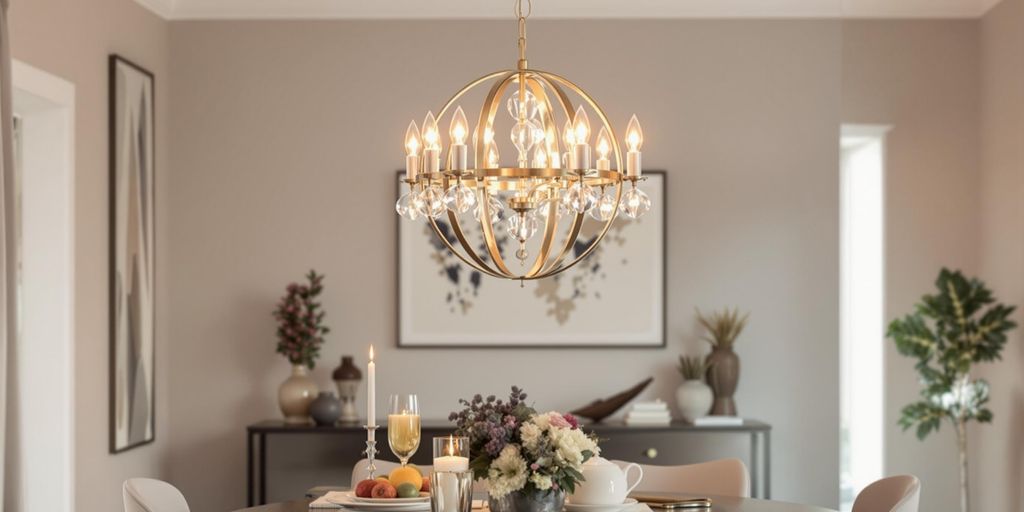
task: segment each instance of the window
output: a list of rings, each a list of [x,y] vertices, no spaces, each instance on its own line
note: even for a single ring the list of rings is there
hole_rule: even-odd
[[[884,321],[883,312],[884,158],[884,138],[888,127],[856,125],[843,126],[841,139],[840,220],[840,440],[840,511],[849,511],[857,492],[883,475],[883,373]]]

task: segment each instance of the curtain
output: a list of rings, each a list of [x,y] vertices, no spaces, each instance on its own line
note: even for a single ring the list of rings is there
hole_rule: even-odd
[[[11,450],[7,450],[9,439],[7,425],[11,424],[7,411],[11,382],[13,358],[9,357],[18,336],[17,277],[17,239],[15,203],[16,191],[14,171],[11,57],[7,19],[9,0],[0,0],[0,186],[2,190],[0,197],[0,237],[3,241],[3,247],[0,251],[0,459],[4,459],[0,471],[0,501],[6,510],[12,509],[6,505],[20,501],[11,494],[17,491],[6,484],[19,475],[15,464],[9,464]]]

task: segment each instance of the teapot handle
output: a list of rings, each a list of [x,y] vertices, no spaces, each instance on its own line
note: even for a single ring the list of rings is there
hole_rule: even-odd
[[[639,485],[642,480],[643,476],[643,469],[639,464],[635,463],[630,463],[624,470],[628,487],[626,495],[628,495]],[[638,473],[636,480],[632,485],[628,485],[629,479],[629,473],[631,469],[636,469]]]

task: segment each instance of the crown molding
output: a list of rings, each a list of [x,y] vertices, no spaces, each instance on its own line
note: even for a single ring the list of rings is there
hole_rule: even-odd
[[[736,5],[744,2],[663,2],[656,0],[641,0],[631,4],[609,1],[595,1],[584,11],[577,2],[552,1],[535,6],[533,19],[643,19],[666,18],[689,19],[726,18],[872,19],[916,19],[979,18],[1001,0],[950,0],[942,2],[922,0],[916,5],[886,0],[863,0],[781,1],[774,7],[765,2],[751,2],[747,5]],[[331,0],[134,0],[166,20],[236,19],[240,20],[313,19],[509,19],[511,9],[498,9],[492,4],[475,0],[448,0],[448,8],[438,7],[439,1],[404,0],[372,1]]]

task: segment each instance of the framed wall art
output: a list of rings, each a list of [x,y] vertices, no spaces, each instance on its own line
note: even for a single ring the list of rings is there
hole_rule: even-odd
[[[116,55],[109,57],[110,245],[110,452],[116,453],[151,442],[155,439],[155,263],[155,130],[154,76],[149,71]]]
[[[665,346],[665,200],[666,174],[662,171],[645,171],[646,180],[639,185],[651,197],[652,209],[637,220],[620,213],[598,248],[572,269],[547,279],[522,282],[486,277],[463,263],[442,244],[426,219],[411,221],[398,217],[398,346],[405,347],[660,347]],[[588,219],[577,242],[577,252],[587,248],[602,223]],[[447,232],[446,215],[437,220],[440,231]],[[503,250],[514,245],[500,240],[507,235],[501,230],[498,241]]]

